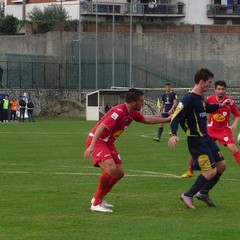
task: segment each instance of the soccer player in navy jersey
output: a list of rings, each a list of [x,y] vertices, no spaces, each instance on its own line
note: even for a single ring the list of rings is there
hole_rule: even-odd
[[[94,166],[102,168],[103,172],[99,180],[99,184],[95,196],[91,202],[91,211],[104,212],[112,212],[112,205],[106,202],[104,198],[111,190],[114,185],[124,176],[124,171],[121,158],[116,148],[114,143],[133,121],[135,121],[146,124],[156,124],[170,122],[171,118],[171,114],[168,118],[164,118],[157,116],[144,116],[140,111],[140,110],[144,103],[144,97],[143,92],[137,89],[130,89],[126,95],[126,102],[112,107],[101,119],[92,130],[89,134],[86,143],[87,148],[84,153],[85,160],[92,156]]]
[[[162,96],[161,101],[159,112],[160,112],[162,117],[165,118],[166,118],[173,113],[177,105],[178,97],[176,93],[171,89],[171,85],[170,83],[166,83],[165,86],[165,91]],[[158,142],[159,142],[164,128],[164,123],[160,123],[158,130],[158,137],[153,139],[154,140]]]
[[[226,163],[222,154],[219,148],[212,138],[207,134],[207,112],[210,113],[214,112],[218,109],[227,105],[230,104],[229,98],[220,103],[214,104],[205,103],[203,96],[206,91],[211,87],[214,75],[211,71],[205,68],[201,68],[195,74],[195,84],[193,90],[185,95],[178,105],[174,113],[170,124],[171,132],[170,137],[167,145],[172,148],[176,147],[178,139],[177,135],[178,125],[180,124],[187,136],[188,149],[193,158],[193,164],[194,169],[202,171],[191,188],[180,196],[180,198],[188,208],[195,209],[193,202],[193,196],[196,195],[197,199],[204,201],[209,206],[215,207],[217,205],[209,198],[209,191],[216,185],[226,168]]]
[[[238,109],[237,105],[230,97],[226,95],[227,87],[226,82],[221,80],[214,83],[215,87],[215,94],[211,95],[206,98],[206,103],[221,103],[226,99],[230,99],[230,104],[210,114],[209,113],[209,117],[207,129],[208,133],[213,139],[218,141],[220,145],[227,147],[235,159],[240,166],[240,152],[237,147],[235,140],[233,136],[233,132],[237,130],[237,125],[240,119],[240,113]],[[191,166],[192,164],[192,156],[190,156],[189,163],[189,168],[187,172],[182,175],[183,178],[191,177],[193,174],[193,170]],[[231,118],[232,114],[234,116],[234,120],[231,124]]]

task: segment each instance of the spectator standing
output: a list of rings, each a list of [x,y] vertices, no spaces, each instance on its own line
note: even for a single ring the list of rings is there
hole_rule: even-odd
[[[33,115],[33,111],[34,105],[31,100],[32,99],[29,99],[27,105],[27,110],[29,122],[31,122],[29,121],[35,122]]]
[[[7,94],[3,100],[3,122],[8,122],[8,118],[9,104],[10,104],[9,101]]]
[[[19,121],[22,122],[20,121],[24,122],[25,120],[25,115],[26,105],[26,101],[24,100],[24,96],[21,96],[21,98],[19,102],[20,114]]]
[[[0,99],[0,122],[3,122],[3,101],[4,100]]]
[[[14,122],[16,122],[16,110],[17,112],[18,104],[16,98],[15,98],[10,102],[11,116],[10,120]]]

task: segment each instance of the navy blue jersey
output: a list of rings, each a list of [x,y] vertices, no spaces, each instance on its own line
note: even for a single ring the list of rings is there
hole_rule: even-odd
[[[163,104],[164,102],[164,107],[163,112],[166,113],[172,108],[174,100],[177,100],[178,98],[176,93],[172,91],[169,93],[163,93],[162,98]]]
[[[207,135],[207,112],[211,113],[215,111],[219,108],[219,104],[210,104],[206,103],[203,97],[197,94],[190,92],[188,92],[179,103],[175,111],[172,119],[170,125],[172,134],[177,134],[178,125],[179,123],[182,128],[187,136],[203,136]]]

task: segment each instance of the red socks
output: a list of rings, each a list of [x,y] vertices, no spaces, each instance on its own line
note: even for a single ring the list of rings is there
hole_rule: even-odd
[[[190,155],[189,162],[189,166],[190,166],[188,170],[192,173],[193,173],[193,170],[191,166],[193,161],[192,155]]]
[[[102,176],[100,177],[99,182],[98,188],[95,197],[95,202],[92,204],[95,206],[100,204],[101,203],[103,199],[106,195],[112,188],[116,183],[118,180],[118,179],[110,175],[106,172],[103,172]]]
[[[238,151],[232,155],[234,156],[234,157],[237,163],[240,165],[240,152]]]

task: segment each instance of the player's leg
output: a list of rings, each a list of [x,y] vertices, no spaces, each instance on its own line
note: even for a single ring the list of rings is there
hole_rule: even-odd
[[[190,189],[181,195],[180,198],[185,204],[188,207],[194,209],[195,207],[193,204],[193,196],[197,194],[204,186],[211,179],[216,175],[217,171],[216,167],[215,166],[214,157],[208,144],[202,139],[196,138],[196,139],[188,137],[188,143],[190,152],[193,157],[193,164],[191,165],[195,165],[197,166],[202,170],[202,174],[199,175],[195,182],[190,188]]]
[[[115,172],[116,170],[116,165],[113,159],[109,159],[104,161],[99,161],[98,164],[103,170],[103,172],[100,178],[99,179],[97,190],[94,197],[91,202],[92,204],[90,209],[93,211],[106,212],[112,212],[112,210],[107,208],[102,204],[104,196],[106,195],[107,189],[112,179],[112,177],[110,174]]]
[[[164,127],[164,123],[160,123],[158,130],[158,137],[153,139],[156,141],[159,142],[161,138],[163,131]],[[168,114],[166,113],[162,113],[161,116],[163,118],[167,118],[168,116]]]
[[[91,203],[92,203],[91,210],[96,211],[100,211],[105,212],[105,210],[109,212],[113,211],[105,207],[113,207],[112,205],[108,204],[104,201],[103,200],[106,195],[112,188],[124,175],[124,171],[122,166],[122,162],[118,153],[114,145],[113,146],[109,146],[105,143],[100,143],[96,145],[95,150],[93,154],[94,164],[94,166],[99,167],[101,167],[103,170],[102,176],[100,177],[98,187],[95,196],[92,200]]]
[[[103,193],[103,198],[107,195],[108,191],[109,193],[113,187],[124,175],[124,170],[122,164],[116,164],[116,170],[113,176],[111,176],[111,178],[108,183],[108,184]]]
[[[200,191],[201,194],[208,195],[209,191],[216,185],[224,171],[226,170],[226,162],[224,159],[223,161],[217,162],[216,163],[217,173]]]
[[[230,151],[238,164],[240,165],[240,152],[237,147],[235,143],[230,143],[226,145],[228,146],[227,147]]]
[[[113,159],[107,159],[109,160],[101,161],[98,163],[99,165],[103,170],[103,172],[99,180],[99,183],[98,188],[95,195],[95,200],[93,204],[96,205],[101,204],[102,201],[105,196],[109,191],[110,187],[111,187],[121,178],[120,175],[118,168]]]
[[[156,138],[154,138],[154,140],[159,142],[161,138],[163,131],[164,127],[164,123],[162,123],[159,125],[158,132],[158,137]]]
[[[238,164],[240,165],[240,153],[238,149],[234,138],[231,130],[230,129],[226,129],[224,132],[220,133],[218,133],[215,137],[221,145],[226,146],[228,146],[227,147],[235,159]]]
[[[207,204],[207,205],[212,207],[216,207],[216,205],[214,201],[209,197],[209,191],[217,184],[219,180],[222,175],[222,173],[220,169],[223,169],[225,165],[226,167],[226,162],[224,161],[222,161],[219,166],[216,162],[217,168],[217,172],[215,176],[209,181],[208,181],[202,189],[196,194],[196,198],[199,200],[201,200]],[[223,166],[220,166],[221,165]]]
[[[124,171],[121,158],[119,154],[114,146],[113,146],[111,147],[110,148],[111,154],[113,158],[111,162],[106,161],[106,163],[104,162],[99,162],[99,165],[110,177],[109,181],[102,194],[102,199],[106,196],[108,192],[110,192],[112,188],[124,175]]]
[[[188,178],[193,176],[193,172],[192,165],[193,160],[192,155],[190,155],[189,162],[189,169],[187,170],[188,171],[181,175],[183,176],[180,177],[184,178]]]
[[[203,187],[196,195],[196,196],[198,199],[203,201],[208,205],[212,207],[214,207],[217,205],[210,199],[209,194],[209,192],[218,182],[223,173],[226,169],[226,163],[220,150],[214,141],[212,143],[210,146],[211,149],[215,160],[215,163],[217,171],[216,175],[207,182]]]

